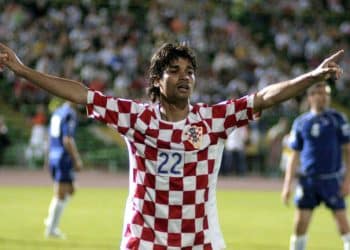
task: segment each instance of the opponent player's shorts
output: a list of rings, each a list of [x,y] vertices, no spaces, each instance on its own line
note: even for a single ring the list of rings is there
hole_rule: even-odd
[[[75,176],[72,162],[68,159],[69,160],[51,161],[50,162],[50,171],[52,178],[55,182],[73,182],[75,178]]]
[[[336,177],[327,179],[323,179],[310,177],[300,177],[295,192],[295,198],[294,200],[297,207],[301,209],[313,209],[319,205],[323,202],[326,206],[332,210],[337,210],[344,209],[346,206],[344,198],[341,195],[340,191],[342,180],[341,182],[341,177]]]

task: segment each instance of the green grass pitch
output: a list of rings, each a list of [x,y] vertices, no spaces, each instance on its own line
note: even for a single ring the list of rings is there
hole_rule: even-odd
[[[127,189],[105,188],[80,188],[67,207],[61,222],[61,230],[67,235],[67,240],[49,240],[44,238],[43,233],[44,229],[43,220],[47,213],[48,204],[51,198],[52,189],[48,187],[0,187],[0,250],[52,250],[56,249],[69,250],[118,250],[122,226],[125,201],[127,193]],[[220,221],[228,250],[277,250],[288,249],[289,238],[292,227],[294,210],[292,206],[287,208],[280,203],[280,194],[276,192],[260,192],[219,190],[217,196]],[[342,249],[342,243],[337,234],[335,225],[329,212],[322,207],[315,211],[309,234],[308,250],[333,250]]]

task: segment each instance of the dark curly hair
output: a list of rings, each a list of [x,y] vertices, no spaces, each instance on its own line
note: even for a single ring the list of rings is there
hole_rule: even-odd
[[[149,73],[149,77],[150,85],[147,92],[152,102],[159,100],[160,95],[160,91],[159,87],[154,86],[155,81],[161,78],[165,69],[175,60],[182,58],[187,59],[191,63],[194,70],[196,70],[197,66],[196,58],[191,48],[185,44],[179,44],[165,43],[155,52],[151,59]]]

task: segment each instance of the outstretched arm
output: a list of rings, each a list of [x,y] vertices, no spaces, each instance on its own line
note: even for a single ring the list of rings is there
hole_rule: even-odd
[[[312,85],[312,84],[332,78],[338,79],[342,72],[341,68],[335,62],[343,55],[344,51],[341,50],[327,58],[315,69],[310,72],[304,74],[297,77],[293,79],[278,83],[270,85],[264,88],[257,92],[255,96],[254,103],[254,111],[258,112],[262,110],[273,106],[291,98],[294,97]]]
[[[17,75],[22,77],[26,79],[32,83],[54,95],[58,96],[62,98],[78,104],[86,105],[87,93],[87,88],[81,83],[76,81],[58,77],[39,72],[32,69],[23,64],[17,56],[14,51],[9,48],[0,42],[0,67],[6,66],[11,70]]]

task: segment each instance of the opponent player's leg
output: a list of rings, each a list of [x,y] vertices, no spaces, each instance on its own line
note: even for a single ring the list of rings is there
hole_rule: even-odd
[[[330,179],[323,181],[322,187],[324,187],[322,194],[325,204],[332,212],[338,228],[339,234],[341,235],[344,245],[344,250],[350,250],[350,229],[349,222],[347,217],[345,200],[340,191],[342,183],[341,179]]]
[[[294,233],[291,237],[290,242],[290,250],[305,250],[307,241],[307,233],[308,229],[312,216],[313,209],[319,205],[320,201],[317,194],[317,186],[313,179],[307,178],[299,178],[297,186],[295,192],[295,197],[294,201],[297,208],[295,215],[294,224]]]
[[[312,211],[314,210],[308,209],[299,209],[299,207],[296,211],[294,221],[294,233],[291,237],[290,242],[290,250],[305,250],[307,241],[307,237],[306,236],[307,232],[312,216]]]
[[[58,174],[56,170],[56,166],[54,164],[50,164],[49,167],[50,173],[52,178],[54,182],[53,191],[53,195],[50,202],[48,210],[48,214],[46,218],[44,219],[44,223],[46,227],[45,232],[45,236],[50,236],[52,229],[51,231],[51,227],[55,211],[57,206],[58,206],[59,200],[57,194],[57,186]]]
[[[45,235],[51,237],[49,236],[55,237],[64,238],[63,234],[59,231],[58,226],[65,207],[74,191],[73,179],[73,175],[69,173],[60,171],[57,167],[54,172],[53,176],[55,180],[54,191],[54,195],[52,199],[49,207],[49,211],[47,219],[45,220],[46,228]]]
[[[51,201],[50,203],[48,215],[47,219],[45,220],[46,228],[46,236],[51,237],[56,237],[63,238],[63,234],[59,231],[58,226],[65,207],[68,201],[68,196],[69,192],[66,191],[70,190],[71,183],[68,183],[56,182],[54,187],[55,191]]]
[[[333,211],[333,213],[338,229],[339,232],[342,238],[344,245],[344,250],[350,250],[350,229],[346,211],[345,209],[340,209],[342,210],[337,210]]]

